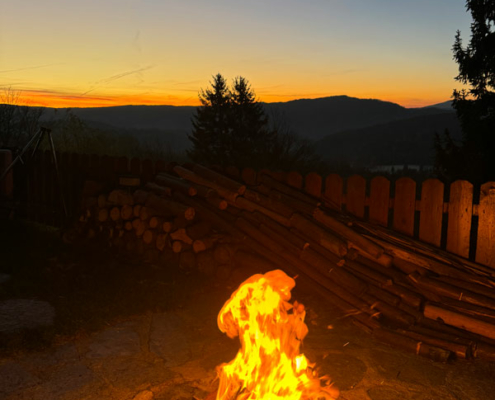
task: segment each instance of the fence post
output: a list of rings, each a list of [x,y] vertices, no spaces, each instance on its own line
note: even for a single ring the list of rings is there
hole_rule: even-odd
[[[470,244],[470,236],[472,219],[473,201],[473,186],[469,181],[460,180],[454,182],[450,187],[450,191],[448,213],[447,239],[446,250],[463,257],[469,258]]]
[[[305,178],[305,182],[304,191],[308,194],[316,198],[321,198],[322,192],[322,179],[320,175],[315,172],[311,172],[307,174]]]
[[[399,232],[403,233],[410,236],[414,236],[414,218],[415,212],[416,190],[416,182],[410,178],[406,177],[402,177],[397,180],[395,184],[394,209],[393,220],[393,228]]]
[[[343,179],[337,174],[332,173],[327,176],[325,182],[325,187],[323,197],[324,204],[330,208],[340,211],[342,207],[343,185]]]
[[[479,220],[478,225],[478,233],[476,255],[476,262],[492,267],[495,267],[495,182],[487,182],[481,186],[480,196],[480,200],[478,208],[478,216]]]
[[[348,178],[346,188],[346,210],[352,214],[360,218],[364,218],[365,212],[366,185],[366,180],[362,176],[358,175],[354,175]]]
[[[419,239],[435,246],[440,247],[441,241],[443,212],[444,194],[444,185],[439,179],[428,179],[422,183],[421,196],[420,222],[419,229]]]
[[[300,189],[302,188],[303,183],[303,179],[302,175],[298,172],[294,171],[292,171],[287,174],[287,184],[295,188]]]
[[[370,221],[386,227],[388,226],[390,198],[390,181],[386,178],[382,176],[377,176],[371,180],[369,207],[369,217]]]

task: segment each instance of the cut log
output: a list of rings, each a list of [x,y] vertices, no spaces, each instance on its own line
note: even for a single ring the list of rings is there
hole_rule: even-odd
[[[274,189],[271,189],[268,194],[271,199],[278,202],[284,204],[289,207],[293,210],[308,215],[312,215],[316,207],[313,203],[308,203],[284,193]]]
[[[373,337],[379,341],[402,349],[409,352],[426,357],[435,361],[448,362],[453,356],[453,352],[434,346],[429,345],[418,340],[413,339],[396,332],[383,328],[378,328],[373,330]]]
[[[196,188],[187,181],[184,180],[165,173],[161,173],[156,176],[155,180],[157,183],[170,188],[174,190],[174,191],[178,191],[189,196],[195,196],[198,192]]]
[[[268,175],[263,174],[260,179],[261,182],[267,186],[280,192],[300,200],[301,201],[307,203],[311,205],[315,208],[321,204],[318,200],[313,198],[299,190],[278,181]]]
[[[111,191],[108,196],[108,202],[113,205],[117,205],[121,206],[126,205],[133,205],[134,203],[133,195],[129,193],[129,192],[122,189],[117,189]]]
[[[139,220],[139,223],[135,224],[138,226],[135,229],[136,236],[141,238],[144,233],[149,227],[147,221],[145,221]]]
[[[196,173],[185,168],[179,166],[175,166],[174,170],[178,175],[187,180],[197,184],[209,187],[217,191],[220,196],[232,202],[235,202],[235,200],[239,194],[237,191],[233,191],[226,188],[197,174]]]
[[[193,251],[196,253],[202,252],[207,250],[213,247],[223,236],[224,235],[214,234],[216,235],[211,235],[200,239],[194,240],[193,245]]]
[[[449,284],[447,283],[427,278],[416,273],[410,274],[409,278],[414,285],[420,288],[424,291],[429,291],[438,295],[461,301],[475,305],[491,309],[495,309],[495,299],[490,298]]]
[[[121,219],[121,211],[120,207],[115,206],[110,209],[110,219],[115,222]]]
[[[307,236],[315,241],[339,257],[345,256],[347,252],[347,246],[341,239],[331,234],[308,219],[299,214],[295,213],[290,220],[291,225],[296,228]]]
[[[137,204],[133,206],[133,217],[138,218],[140,215],[140,213],[142,206],[141,204]]]
[[[234,204],[236,207],[252,212],[257,211],[269,217],[275,221],[287,227],[291,226],[288,218],[281,215],[260,205],[260,204],[253,202],[243,197],[237,197],[237,198]]]
[[[178,215],[183,216],[187,220],[193,220],[195,216],[195,212],[194,208],[185,205],[172,200],[168,199],[161,198],[155,195],[150,195],[147,199],[145,205],[159,212],[161,216],[165,216]]]
[[[156,240],[156,235],[157,237],[156,231],[151,229],[146,229],[142,235],[143,241],[145,244],[150,245],[154,244]]]
[[[174,222],[172,221],[164,221],[162,225],[162,228],[163,232],[168,233],[169,233],[173,230],[174,224]]]
[[[124,225],[124,229],[127,231],[131,231],[133,228],[132,221],[126,221]]]
[[[370,307],[373,310],[377,310],[388,320],[394,325],[401,327],[408,328],[416,322],[413,316],[403,311],[398,308],[379,300],[375,297],[367,294],[363,294],[362,298]]]
[[[216,172],[201,165],[197,164],[189,164],[188,166],[192,171],[206,179],[230,191],[238,193],[239,195],[243,195],[246,190],[246,186],[226,176]]]
[[[180,241],[187,244],[192,245],[193,241],[188,235],[185,228],[180,228],[170,233],[170,238],[175,241]]]
[[[133,194],[133,198],[134,204],[141,204],[141,205],[145,204],[147,199],[150,194],[150,192],[142,190],[143,189],[137,189]]]
[[[152,229],[161,229],[163,225],[164,220],[163,217],[153,216],[149,219],[149,227]]]
[[[172,244],[172,251],[175,253],[179,253],[183,251],[184,246],[183,242],[179,241],[173,241]]]
[[[204,237],[208,235],[212,230],[212,226],[210,222],[204,220],[189,226],[186,228],[187,234],[191,239],[196,240]]]
[[[206,201],[211,205],[220,210],[226,210],[228,207],[228,202],[225,200],[219,197],[217,193],[215,196],[210,196],[206,198]]]
[[[424,310],[425,317],[435,320],[443,321],[445,324],[457,327],[486,337],[491,339],[495,339],[495,325],[477,319],[460,313],[451,311],[432,304],[426,303]]]
[[[157,195],[164,197],[170,197],[172,193],[170,187],[163,186],[152,182],[147,182],[145,186],[146,190],[147,190],[156,194]]]
[[[98,214],[97,221],[101,223],[108,221],[109,217],[109,212],[107,208],[102,208],[98,210]]]
[[[246,199],[258,204],[263,207],[272,211],[274,211],[283,216],[289,218],[294,213],[294,209],[283,203],[260,193],[254,190],[247,189],[243,196]]]
[[[313,217],[318,221],[347,240],[354,247],[371,255],[377,259],[384,253],[384,249],[380,246],[356,232],[351,228],[336,219],[329,214],[318,208],[313,211]]]
[[[165,233],[161,233],[157,235],[155,243],[156,248],[160,251],[165,251],[163,250],[167,247],[169,239],[168,240],[168,235]]]
[[[121,207],[120,214],[122,219],[125,220],[130,220],[133,216],[133,206],[129,205],[124,205]]]

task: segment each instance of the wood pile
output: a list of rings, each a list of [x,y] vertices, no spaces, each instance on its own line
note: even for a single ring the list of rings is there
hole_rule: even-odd
[[[179,254],[182,268],[227,278],[234,268],[251,268],[255,264],[261,271],[279,268],[310,280],[314,289],[351,319],[358,326],[380,341],[438,361],[445,361],[455,358],[477,358],[495,361],[495,271],[412,239],[331,210],[317,198],[277,180],[269,174],[242,173],[243,184],[235,170],[228,176],[196,164],[171,165],[168,173],[159,173],[154,180],[132,193],[119,189],[83,201],[83,212],[76,231],[88,237],[105,237],[113,245],[123,247],[130,251],[141,251],[156,259],[170,251]]]

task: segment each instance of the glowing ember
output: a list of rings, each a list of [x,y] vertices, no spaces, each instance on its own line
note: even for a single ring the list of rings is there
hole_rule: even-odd
[[[305,307],[297,302],[289,303],[291,290],[295,285],[295,281],[280,270],[274,270],[263,275],[257,274],[248,279],[234,292],[229,300],[225,303],[218,316],[218,327],[231,338],[239,336],[241,343],[241,348],[235,358],[229,363],[222,364],[217,368],[220,382],[216,400],[272,400],[283,399],[287,400],[334,399],[338,397],[338,390],[332,386],[323,387],[315,371],[304,355],[300,353],[300,345],[309,330],[304,322],[305,314]]]

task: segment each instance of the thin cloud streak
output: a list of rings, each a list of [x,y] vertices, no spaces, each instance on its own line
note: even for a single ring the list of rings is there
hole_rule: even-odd
[[[84,96],[91,92],[95,90],[102,85],[104,85],[115,81],[124,77],[132,75],[141,73],[142,72],[150,69],[154,67],[152,66],[146,66],[148,67],[143,67],[138,69],[125,72],[114,75],[107,78],[102,79],[96,82],[96,85],[80,95]],[[144,82],[142,79],[140,83]]]
[[[25,67],[15,68],[17,69],[4,70],[0,71],[0,73],[4,73],[17,72],[27,70],[43,68],[58,65],[63,65],[66,63],[50,63],[52,64],[47,64],[35,66]]]

